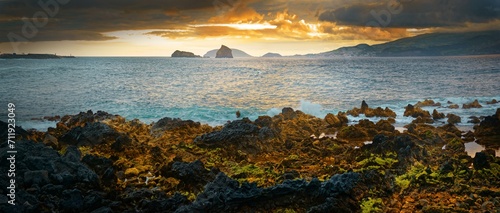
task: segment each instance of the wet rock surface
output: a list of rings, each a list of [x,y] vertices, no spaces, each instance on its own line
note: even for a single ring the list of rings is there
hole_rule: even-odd
[[[291,108],[284,108],[280,114],[272,117],[263,115],[254,121],[244,118],[229,122],[225,126],[212,127],[195,122],[169,118],[148,125],[136,120],[127,121],[122,117],[102,112],[88,112],[62,117],[56,128],[52,128],[45,132],[26,131],[18,129],[16,165],[16,206],[0,203],[0,210],[7,212],[362,212],[493,212],[500,208],[500,160],[490,148],[469,157],[465,151],[465,143],[477,138],[477,142],[493,148],[500,131],[500,108],[495,115],[484,117],[472,132],[462,132],[453,124],[417,122],[408,124],[403,132],[396,131],[391,118],[376,121],[360,120],[354,124],[349,124],[347,113],[329,114],[324,118],[317,118]],[[417,118],[443,119],[439,112],[431,114],[418,108],[438,105],[428,100],[406,108],[405,115]],[[0,145],[0,168],[8,171],[6,142]],[[8,201],[6,188],[0,188],[0,200]],[[370,109],[365,101],[358,111],[366,114]],[[0,182],[9,182],[8,176],[0,176]],[[0,135],[6,135],[5,129],[0,130]]]

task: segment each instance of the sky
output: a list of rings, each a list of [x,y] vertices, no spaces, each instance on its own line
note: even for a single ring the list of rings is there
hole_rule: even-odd
[[[259,56],[271,52],[289,55],[325,52],[347,46],[352,46],[362,43],[377,44],[426,33],[441,32],[461,32],[491,30],[500,30],[500,0],[248,0],[0,0],[0,53],[55,53],[59,55],[92,56],[169,56],[176,50],[188,51],[203,56],[207,51],[218,48],[222,45],[242,50],[254,56]]]

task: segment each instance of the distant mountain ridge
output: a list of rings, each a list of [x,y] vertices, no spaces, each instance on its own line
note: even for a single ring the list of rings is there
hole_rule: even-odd
[[[332,51],[316,54],[310,54],[305,56],[314,57],[354,56],[394,57],[392,56],[449,56],[472,55],[500,54],[500,31],[483,31],[481,32],[453,33],[435,33],[419,35],[418,36],[399,39],[394,41],[371,46],[366,44],[360,44],[356,46],[348,47],[343,47]]]
[[[254,57],[241,50],[231,48],[233,57],[236,58],[243,58]],[[220,49],[215,49],[207,52],[203,57],[207,57],[214,58],[216,57],[217,51]]]

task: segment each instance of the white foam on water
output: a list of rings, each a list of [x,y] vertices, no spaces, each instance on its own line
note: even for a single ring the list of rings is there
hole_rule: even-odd
[[[59,122],[55,121],[47,121],[33,120],[31,121],[21,121],[16,124],[26,130],[33,129],[40,131],[47,131],[49,127],[55,128],[57,123]]]
[[[327,114],[323,109],[323,108],[320,104],[314,103],[310,101],[305,100],[301,100],[300,102],[300,106],[297,108],[301,111],[307,114],[312,115],[319,118],[324,118]]]

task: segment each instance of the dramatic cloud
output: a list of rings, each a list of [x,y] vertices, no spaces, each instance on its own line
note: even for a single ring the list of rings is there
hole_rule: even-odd
[[[207,19],[213,15],[214,6],[212,0],[190,0],[184,1],[164,0],[142,1],[125,1],[111,0],[103,1],[91,0],[81,1],[73,0],[64,5],[58,5],[57,9],[52,5],[47,8],[52,12],[53,17],[45,11],[39,3],[39,0],[13,0],[9,1],[0,1],[0,42],[8,42],[7,34],[12,33],[20,34],[28,27],[27,22],[32,23],[36,21],[43,22],[47,21],[47,24],[37,28],[39,32],[30,41],[84,40],[96,40],[111,39],[102,35],[103,33],[122,30],[157,29],[169,28],[176,26],[181,26],[192,21]],[[37,14],[44,14],[47,16],[36,19],[32,19]],[[40,0],[44,3],[57,1],[44,0]],[[75,33],[70,35],[70,31]],[[210,13],[202,11],[211,11]]]
[[[437,32],[484,30],[497,30],[500,22],[500,0],[494,0],[359,0],[181,0],[151,0],[143,1],[121,0],[0,0],[0,43],[4,51],[16,51],[5,48],[11,40],[28,41],[22,44],[58,41],[78,42],[83,41],[94,41],[103,43],[120,45],[133,44],[134,48],[146,44],[168,42],[175,44],[194,41],[202,43],[205,39],[214,40],[228,39],[243,43],[281,41],[288,45],[294,42],[302,42],[301,46],[308,46],[305,42],[312,42],[330,44],[356,44],[360,42],[373,44],[424,33]],[[56,7],[48,4],[60,1],[68,3]]]
[[[448,27],[464,26],[468,23],[488,23],[500,19],[500,1],[496,0],[463,0],[459,1],[445,0],[388,0],[379,2],[361,3],[352,5],[324,12],[319,16],[319,20],[333,22],[340,25],[357,26],[372,26],[374,22],[384,27],[411,28]]]

